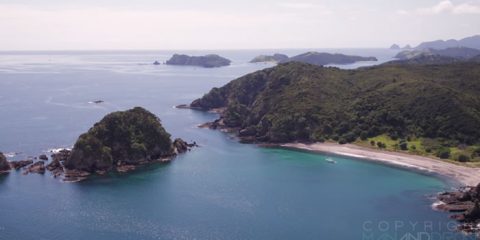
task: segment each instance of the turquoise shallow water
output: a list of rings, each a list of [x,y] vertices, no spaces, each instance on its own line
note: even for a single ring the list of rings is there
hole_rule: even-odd
[[[50,174],[23,176],[19,171],[0,177],[0,239],[246,239],[400,239],[404,236],[426,234],[444,239],[452,233],[447,214],[431,211],[432,195],[449,187],[440,179],[390,167],[343,157],[322,155],[282,149],[272,149],[240,144],[229,135],[206,129],[199,129],[195,125],[214,119],[216,115],[197,111],[174,109],[174,105],[190,102],[215,86],[220,86],[234,78],[270,65],[245,63],[260,51],[228,51],[221,54],[234,59],[234,64],[228,68],[210,69],[161,66],[156,67],[149,64],[155,60],[165,61],[170,52],[63,53],[46,53],[0,54],[0,117],[0,150],[7,152],[23,152],[14,157],[18,159],[38,154],[51,148],[71,146],[78,135],[86,130],[108,112],[142,106],[158,115],[167,129],[173,136],[195,141],[202,146],[180,157],[170,164],[149,166],[133,173],[96,178],[76,184],[66,184],[52,178]],[[375,54],[386,59],[393,53],[388,51],[370,50],[365,55]],[[105,100],[105,104],[95,105],[87,102],[99,99]],[[338,164],[331,164],[324,160],[328,157],[334,158]]]

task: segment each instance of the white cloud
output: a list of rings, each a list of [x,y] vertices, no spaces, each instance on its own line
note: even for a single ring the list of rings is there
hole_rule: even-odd
[[[250,48],[273,47],[288,47],[298,42],[305,41],[310,45],[317,44],[313,37],[305,39],[306,34],[311,35],[311,26],[325,27],[326,21],[321,21],[323,14],[318,15],[317,11],[313,14],[294,14],[289,11],[236,11],[238,12],[206,9],[132,9],[117,7],[98,7],[82,6],[73,8],[55,7],[46,8],[12,4],[0,4],[0,27],[4,37],[0,38],[0,50],[5,49],[73,49],[180,49]],[[290,34],[285,34],[287,30]]]
[[[433,6],[425,8],[420,8],[410,11],[402,10],[398,10],[396,14],[405,15],[411,14],[424,15],[428,15],[449,14],[454,14],[458,15],[463,14],[480,14],[480,2],[468,2],[455,4],[449,0],[444,0]]]
[[[333,11],[329,8],[323,5],[309,2],[282,2],[277,5],[279,6],[286,9],[293,10],[312,10],[316,11],[317,14],[331,14],[332,12]]]

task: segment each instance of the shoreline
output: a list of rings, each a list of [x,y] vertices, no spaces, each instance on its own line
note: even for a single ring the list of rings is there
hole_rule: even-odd
[[[409,170],[413,170],[430,175],[435,175],[447,178],[449,180],[453,180],[465,186],[476,186],[480,181],[480,168],[467,167],[432,158],[404,153],[383,151],[359,146],[352,144],[346,144],[342,145],[335,143],[314,143],[310,144],[298,143],[288,143],[276,145],[280,147],[297,150],[302,150],[310,152],[324,153],[350,157],[373,162],[380,163]]]

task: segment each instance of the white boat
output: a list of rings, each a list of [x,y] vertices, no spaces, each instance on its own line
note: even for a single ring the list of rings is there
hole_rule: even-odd
[[[336,164],[337,162],[331,158],[326,158],[326,160],[327,162],[332,164]]]

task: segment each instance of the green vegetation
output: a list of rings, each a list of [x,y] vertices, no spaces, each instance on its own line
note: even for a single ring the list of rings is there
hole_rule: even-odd
[[[341,64],[349,64],[354,63],[360,61],[377,61],[377,58],[373,57],[351,56],[353,55],[336,54],[313,52],[308,52],[283,60],[282,63],[289,62],[296,62],[307,63],[316,65]]]
[[[250,74],[235,80],[220,88],[214,88],[202,98],[192,102],[191,107],[207,110],[214,108],[226,108],[221,117],[226,127],[245,132],[259,142],[321,141],[332,140],[342,143],[361,141],[369,145],[397,151],[406,151],[419,154],[446,156],[449,148],[448,158],[458,160],[461,153],[470,157],[470,161],[476,161],[470,146],[479,144],[480,132],[480,67],[478,63],[465,62],[441,65],[389,64],[355,70],[341,70],[337,68],[325,68],[303,63],[291,62]]]
[[[121,163],[135,164],[144,161],[149,161],[158,159],[165,156],[169,156],[175,154],[170,136],[161,125],[160,121],[155,115],[140,107],[136,107],[127,111],[110,113],[92,127],[88,132],[81,135],[75,144],[70,157],[65,163],[65,167],[69,169],[75,169],[92,172],[96,170],[108,170]]]
[[[198,66],[208,68],[212,68],[226,66],[230,65],[231,61],[230,60],[215,54],[211,54],[203,56],[190,56],[186,55],[174,54],[170,59],[166,61],[167,66],[168,65],[193,66]]]
[[[467,146],[459,145],[455,147],[451,147],[448,142],[433,139],[423,138],[411,138],[394,140],[387,135],[382,135],[373,137],[363,140],[358,140],[354,143],[367,147],[381,148],[374,143],[380,143],[385,144],[384,149],[391,151],[401,151],[424,156],[437,157],[445,159],[448,159],[460,162],[476,162],[480,163],[480,156],[474,152],[480,147],[476,146]],[[402,142],[406,146],[402,147]]]

